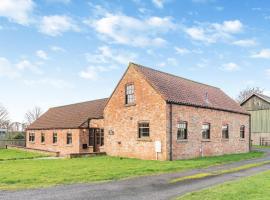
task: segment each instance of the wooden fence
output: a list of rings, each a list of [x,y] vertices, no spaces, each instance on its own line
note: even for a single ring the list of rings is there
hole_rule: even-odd
[[[26,145],[26,140],[24,139],[6,139],[4,140],[0,140],[0,148],[4,148],[8,145],[9,146],[14,146],[25,147]]]
[[[260,140],[260,146],[270,146],[270,139],[261,137]]]

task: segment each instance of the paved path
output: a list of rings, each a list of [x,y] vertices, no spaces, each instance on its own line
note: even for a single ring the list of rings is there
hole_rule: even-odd
[[[229,181],[252,175],[263,171],[270,170],[270,164],[268,164],[254,168],[229,174],[224,174],[219,176],[209,177],[203,179],[193,180],[189,180],[172,184],[167,183],[172,179],[194,174],[232,168],[252,163],[262,162],[270,159],[270,149],[268,149],[267,157],[243,161],[234,163],[211,167],[204,169],[188,171],[188,172],[166,174],[160,175],[141,177],[117,181],[93,184],[80,184],[60,186],[42,189],[26,190],[13,192],[9,191],[4,191],[0,192],[0,200],[47,200],[51,199],[56,200],[77,200],[96,199],[94,200],[113,199],[122,200],[126,199],[131,200],[135,199],[148,200],[152,199],[157,200],[170,199],[174,197],[180,196],[186,193],[198,190]]]

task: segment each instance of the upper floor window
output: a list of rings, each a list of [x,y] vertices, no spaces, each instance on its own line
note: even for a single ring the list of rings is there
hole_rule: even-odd
[[[208,123],[204,123],[202,126],[202,138],[205,139],[210,139],[210,124]]]
[[[57,133],[53,133],[53,142],[54,144],[57,143]]]
[[[135,99],[134,88],[134,84],[127,84],[125,90],[125,104],[131,104],[135,103]]]
[[[44,143],[45,141],[45,133],[41,133],[41,143]]]
[[[149,123],[147,122],[139,122],[138,127],[138,137],[140,138],[149,137],[150,135],[150,130]]]
[[[30,142],[34,142],[35,140],[35,133],[29,133],[29,140]]]
[[[226,125],[223,125],[222,128],[222,138],[224,139],[228,139],[229,137],[229,127],[226,123]]]
[[[187,122],[183,121],[182,121],[178,123],[177,126],[178,130],[177,131],[177,140],[183,140],[187,139]]]
[[[243,124],[240,128],[240,138],[245,138],[245,126]]]
[[[72,133],[67,133],[67,144],[72,144]]]

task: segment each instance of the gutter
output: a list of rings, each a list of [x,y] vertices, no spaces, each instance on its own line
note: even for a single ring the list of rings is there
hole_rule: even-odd
[[[213,110],[222,111],[226,112],[239,114],[246,115],[250,115],[250,113],[244,112],[246,113],[242,112],[241,112],[230,110],[219,108],[205,106],[199,105],[190,104],[186,103],[181,103],[172,101],[168,101],[166,102],[170,104],[181,105],[188,106],[192,107],[201,108]]]
[[[169,124],[170,122],[169,127],[169,136],[170,134],[169,143],[169,149],[170,147],[169,152],[169,160],[171,161],[173,160],[173,156],[172,143],[172,133],[173,135],[172,130],[172,123],[173,125],[172,120],[172,103],[168,104],[170,105],[169,117],[170,119],[168,120],[170,120]]]

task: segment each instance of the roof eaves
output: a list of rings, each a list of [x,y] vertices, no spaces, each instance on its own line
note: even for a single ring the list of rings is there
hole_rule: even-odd
[[[170,104],[182,105],[194,107],[208,109],[216,110],[221,111],[234,113],[246,115],[250,115],[250,113],[246,112],[242,112],[228,109],[216,108],[217,107],[206,106],[193,104],[180,102],[170,101],[172,100],[167,100],[166,102]]]

